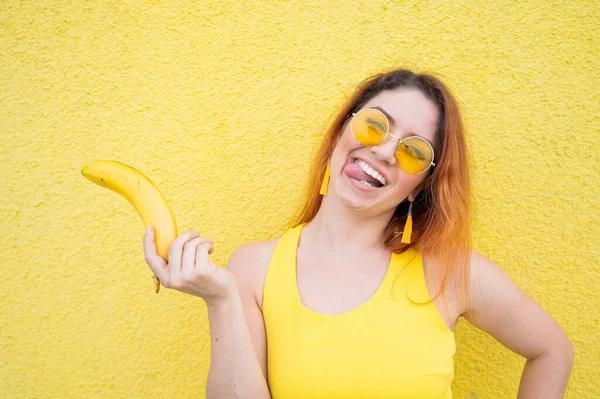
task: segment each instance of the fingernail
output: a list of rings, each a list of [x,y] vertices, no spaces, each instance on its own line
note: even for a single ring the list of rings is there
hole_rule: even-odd
[[[146,232],[147,234],[151,232],[150,231],[152,230],[152,227],[150,226],[146,228]]]

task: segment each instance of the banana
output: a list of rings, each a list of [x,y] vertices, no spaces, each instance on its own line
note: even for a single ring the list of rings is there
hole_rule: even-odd
[[[150,226],[154,228],[157,252],[163,259],[168,260],[168,250],[170,243],[179,235],[174,215],[167,201],[159,189],[148,177],[138,170],[121,162],[109,160],[96,160],[83,167],[81,171],[82,175],[99,186],[107,188],[121,195],[131,203],[141,217],[146,228]],[[160,288],[160,281],[155,275],[155,292],[158,293]]]

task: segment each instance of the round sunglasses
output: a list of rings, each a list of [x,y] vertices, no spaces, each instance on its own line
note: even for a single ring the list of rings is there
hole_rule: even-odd
[[[432,146],[425,138],[418,136],[412,136],[402,139],[400,139],[389,132],[389,122],[384,113],[377,109],[372,108],[368,108],[352,114],[351,127],[351,131],[353,136],[358,143],[368,146],[378,145],[382,143],[388,135],[398,141],[398,145],[395,156],[398,166],[407,173],[412,174],[419,174],[428,170],[431,166],[435,166],[434,159],[434,151]]]

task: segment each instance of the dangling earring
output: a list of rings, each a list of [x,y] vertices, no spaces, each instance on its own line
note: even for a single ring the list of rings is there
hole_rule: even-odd
[[[401,243],[411,244],[412,226],[412,207],[413,203],[411,201],[410,203],[407,218],[404,229],[405,230],[401,233],[399,232],[395,232],[394,237],[394,238],[401,234],[402,234]]]
[[[412,226],[412,210],[413,202],[410,202],[407,218],[402,236],[401,243],[411,244]]]
[[[328,186],[330,178],[330,164],[328,163],[326,167],[322,183],[320,190],[320,194],[324,196],[327,194]]]

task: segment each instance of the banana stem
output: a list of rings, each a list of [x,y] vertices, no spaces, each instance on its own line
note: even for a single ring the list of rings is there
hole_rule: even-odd
[[[154,276],[155,286],[155,293],[159,293],[160,287],[160,281],[156,275]]]

